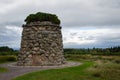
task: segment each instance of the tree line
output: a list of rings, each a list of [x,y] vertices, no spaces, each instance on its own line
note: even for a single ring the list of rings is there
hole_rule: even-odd
[[[99,55],[120,55],[120,46],[114,46],[116,47],[106,48],[95,48],[89,49],[91,48],[85,49],[86,48],[79,49],[69,48],[65,48],[64,50],[64,54],[86,54]],[[18,51],[8,47],[9,46],[4,46],[0,47],[0,55],[17,55],[18,53]]]
[[[17,55],[18,53],[19,52],[15,50],[11,48],[10,48],[7,46],[4,46],[0,47],[0,55]]]
[[[106,48],[96,48],[88,49],[90,48],[86,49],[85,48],[81,49],[76,49],[70,48],[72,49],[68,48],[64,49],[64,53],[67,54],[86,54],[99,55],[120,55],[120,46],[114,46],[116,47]]]

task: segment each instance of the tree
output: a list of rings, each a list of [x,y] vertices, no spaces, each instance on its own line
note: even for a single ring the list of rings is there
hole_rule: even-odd
[[[2,46],[4,47],[0,47],[0,52],[10,52],[15,51],[13,49],[8,47],[9,46]]]

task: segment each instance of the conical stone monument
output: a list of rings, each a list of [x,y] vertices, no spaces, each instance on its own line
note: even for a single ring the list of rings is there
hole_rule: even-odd
[[[39,13],[34,14],[30,14],[25,20],[26,24],[23,25],[23,30],[22,35],[21,46],[20,51],[18,55],[18,60],[17,65],[20,66],[35,66],[58,65],[63,64],[65,59],[64,60],[63,49],[62,37],[61,30],[60,21],[57,16],[53,14],[45,13],[37,12]]]

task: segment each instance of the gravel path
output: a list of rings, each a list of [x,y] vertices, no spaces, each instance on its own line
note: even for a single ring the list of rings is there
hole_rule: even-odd
[[[80,65],[82,63],[76,62],[71,62],[69,61],[65,63],[65,64],[57,66],[18,66],[14,65],[17,63],[11,63],[1,64],[0,67],[4,67],[8,69],[9,71],[8,72],[0,73],[0,80],[11,80],[15,77],[25,74],[31,72],[36,71],[40,70],[38,71],[42,70],[53,69],[62,68],[76,66]]]

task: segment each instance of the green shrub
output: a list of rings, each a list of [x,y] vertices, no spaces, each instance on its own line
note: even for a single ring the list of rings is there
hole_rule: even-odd
[[[10,55],[16,55],[17,56],[18,55],[18,51],[13,51],[15,52],[0,52],[0,55],[5,55],[3,56]]]
[[[7,61],[16,61],[16,57],[12,56],[11,56],[7,58]]]
[[[25,20],[26,24],[27,23],[38,21],[49,21],[55,24],[60,24],[60,20],[58,18],[55,14],[43,13],[44,12],[39,12],[35,14],[31,14],[28,16],[27,17]]]
[[[117,58],[113,60],[115,63],[120,64],[120,59],[118,58]]]
[[[0,63],[8,62],[15,61],[16,61],[16,57],[14,56],[0,56]]]
[[[101,77],[101,73],[99,72],[97,72],[92,74],[94,75],[92,76],[97,77]]]

